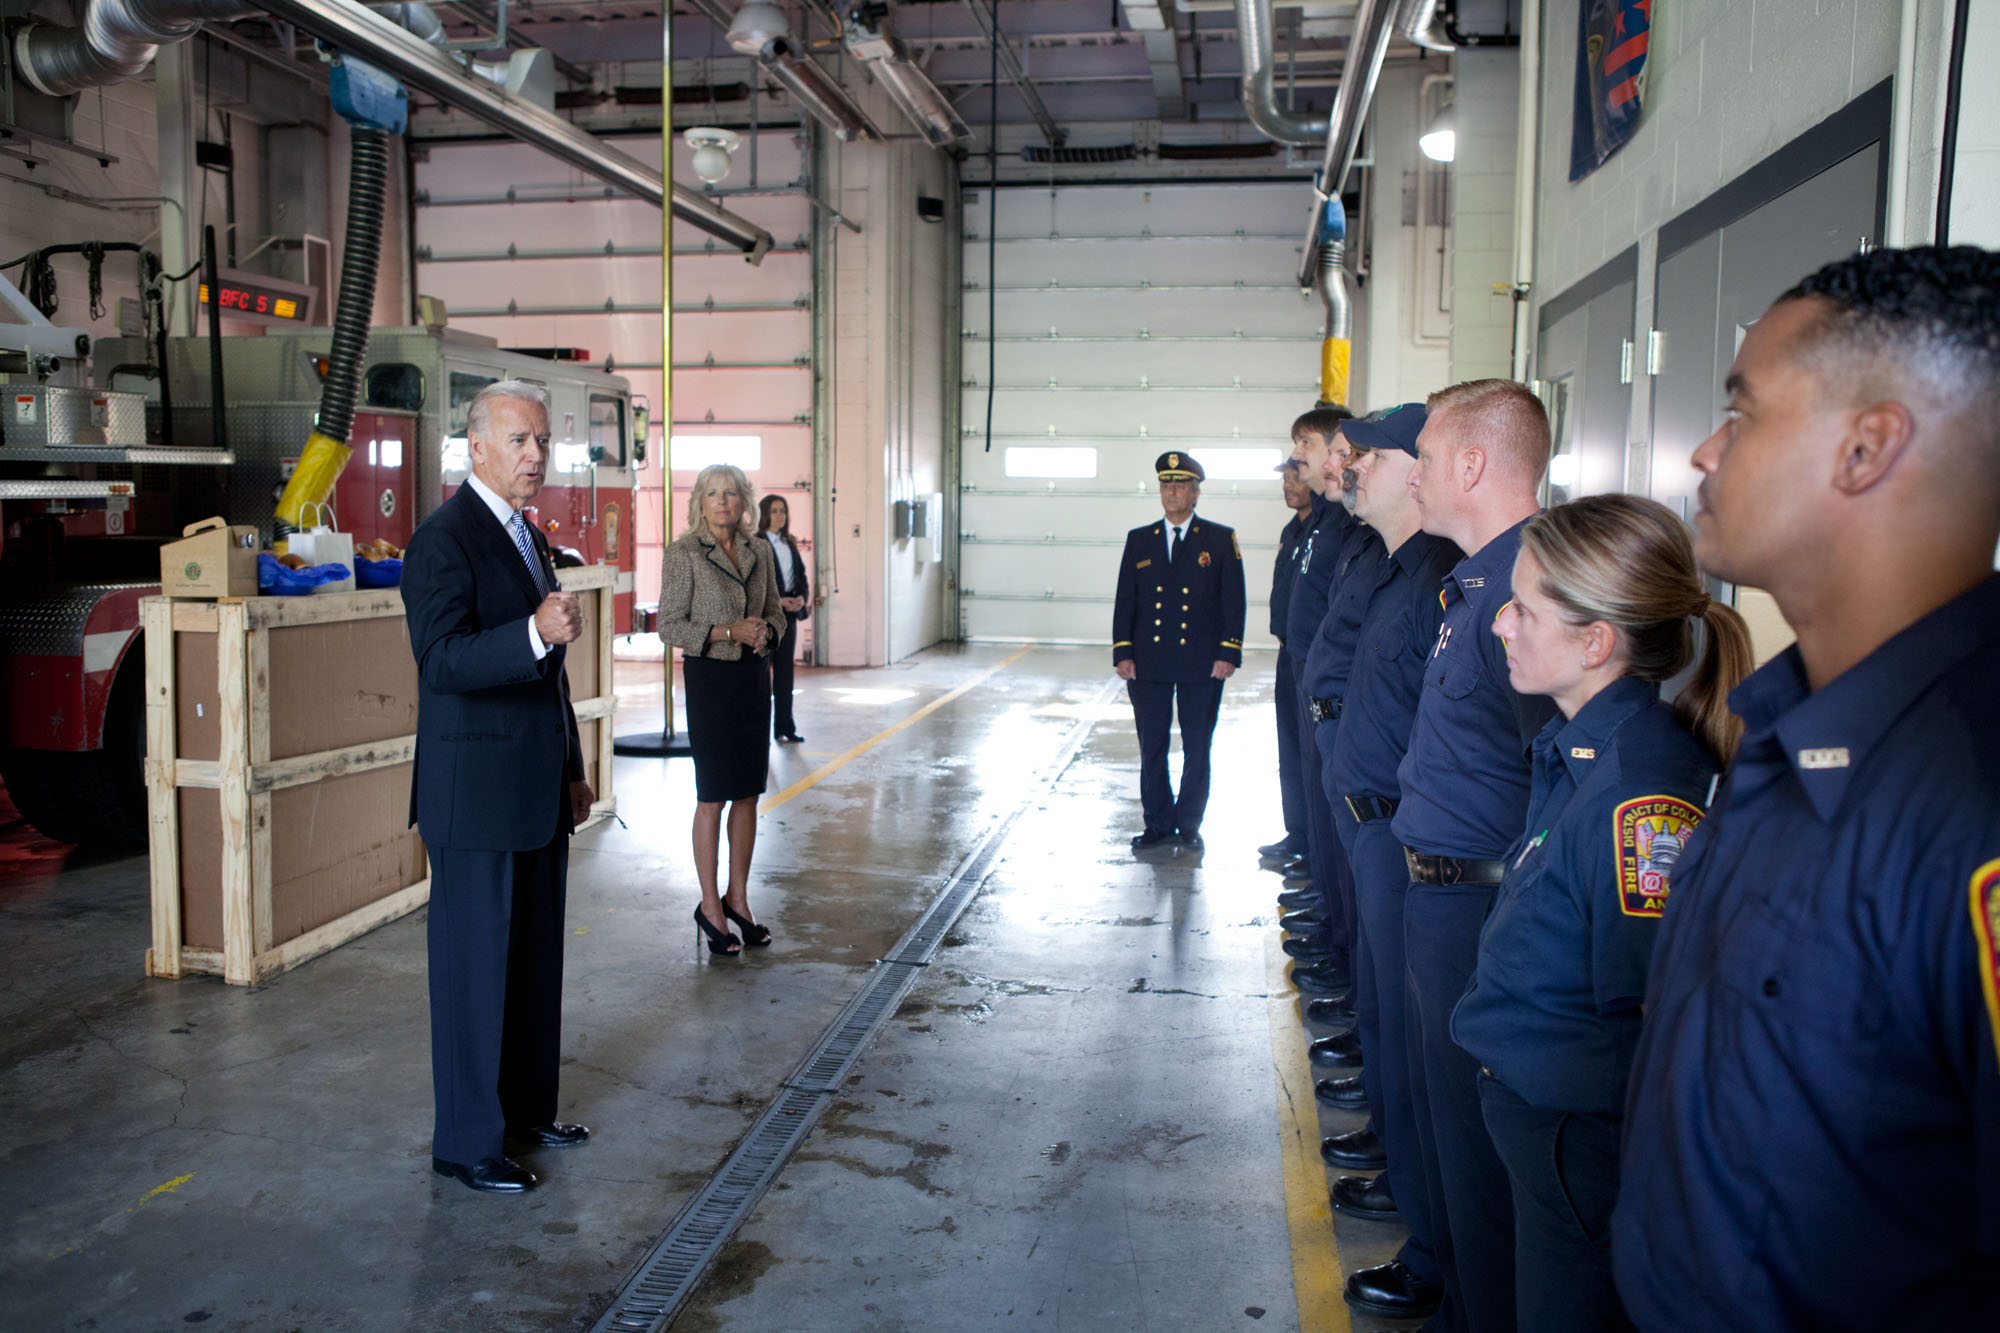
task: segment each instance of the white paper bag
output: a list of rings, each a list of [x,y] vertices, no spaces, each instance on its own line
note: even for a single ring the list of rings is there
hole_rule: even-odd
[[[321,504],[318,508],[322,523],[291,534],[287,540],[287,551],[301,558],[307,566],[338,563],[346,567],[348,573],[346,578],[321,584],[313,590],[315,594],[354,591],[356,586],[354,576],[354,551],[352,535],[338,531],[331,505]]]

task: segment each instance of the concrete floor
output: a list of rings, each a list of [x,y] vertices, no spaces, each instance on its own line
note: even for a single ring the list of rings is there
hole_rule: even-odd
[[[620,760],[620,825],[605,822],[576,838],[570,881],[563,1112],[596,1128],[587,1148],[530,1158],[548,1183],[524,1200],[478,1196],[428,1171],[430,1114],[421,911],[256,989],[139,976],[148,923],[144,860],[92,858],[0,829],[0,930],[16,960],[0,994],[0,1290],[0,1329],[585,1329],[682,1201],[709,1176],[821,1030],[982,835],[1041,789],[945,946],[676,1325],[680,1329],[939,1329],[1022,1323],[1085,1329],[1349,1328],[1338,1273],[1388,1257],[1395,1228],[1327,1218],[1324,1175],[1300,1146],[1358,1122],[1313,1108],[1297,1009],[1276,948],[1275,877],[1257,870],[1253,847],[1277,833],[1269,655],[1255,655],[1225,693],[1205,858],[1139,863],[1124,848],[1137,823],[1136,745],[1122,696],[1105,696],[1101,650],[938,649],[887,670],[802,672],[798,714],[807,745],[774,749],[773,798],[822,767],[840,765],[763,816],[752,901],[779,941],[771,950],[711,965],[693,947],[688,761]],[[626,728],[658,699],[657,666],[620,667]],[[1051,789],[1044,770],[1079,716],[1098,721]],[[872,738],[968,683],[968,691],[858,754]]]

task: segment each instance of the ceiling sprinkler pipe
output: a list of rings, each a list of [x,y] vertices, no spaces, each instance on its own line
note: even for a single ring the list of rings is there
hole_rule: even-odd
[[[256,7],[241,0],[89,0],[79,29],[30,23],[15,36],[15,56],[23,77],[36,89],[51,96],[63,96],[89,88],[121,82],[143,72],[159,46],[188,39],[202,21],[235,19],[258,13]]]
[[[1298,146],[1318,146],[1324,142],[1326,129],[1314,116],[1297,114],[1278,107],[1275,99],[1272,0],[1236,0],[1235,8],[1243,71],[1241,81],[1241,97],[1246,115],[1258,132],[1277,142]]]

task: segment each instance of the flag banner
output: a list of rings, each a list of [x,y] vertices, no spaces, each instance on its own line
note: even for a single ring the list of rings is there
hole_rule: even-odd
[[[1600,167],[1630,139],[1638,123],[1644,89],[1653,0],[1582,0],[1579,13],[1579,45],[1570,180],[1579,181]]]

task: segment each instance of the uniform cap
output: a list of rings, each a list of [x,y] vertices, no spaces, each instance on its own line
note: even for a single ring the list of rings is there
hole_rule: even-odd
[[[1342,423],[1341,432],[1352,446],[1371,450],[1390,449],[1417,456],[1417,439],[1427,420],[1427,413],[1423,403],[1410,402],[1384,409]]]
[[[1170,451],[1159,456],[1155,465],[1156,472],[1160,481],[1202,481],[1206,476],[1199,462],[1187,453]]]

